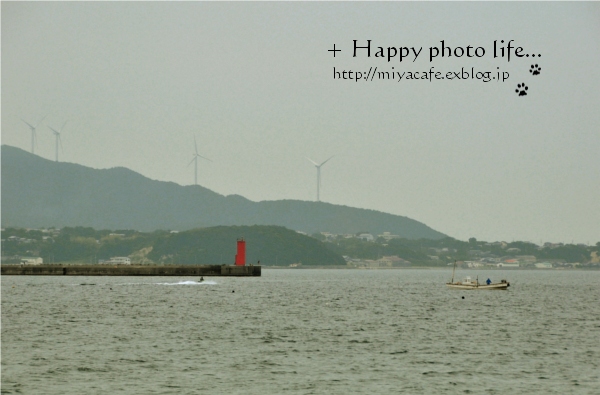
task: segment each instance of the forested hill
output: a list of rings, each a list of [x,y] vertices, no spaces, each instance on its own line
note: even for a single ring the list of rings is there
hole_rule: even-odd
[[[224,196],[200,186],[182,186],[174,183],[152,180],[125,168],[95,169],[76,164],[51,161],[10,146],[2,145],[2,156],[2,226],[39,228],[44,227],[85,226],[100,229],[135,229],[143,231],[162,229],[186,230],[196,228],[223,225],[277,225],[311,234],[315,232],[326,231],[339,234],[346,233],[369,232],[376,235],[386,231],[410,239],[439,239],[446,236],[419,222],[406,217],[375,211],[325,203],[291,200],[254,202],[237,195]]]
[[[237,248],[237,239],[244,238],[246,242],[246,263],[256,265],[260,259],[262,265],[271,266],[275,265],[286,266],[295,263],[300,263],[304,266],[346,265],[342,256],[328,248],[324,243],[316,239],[279,226],[219,226],[178,232],[158,231],[145,233],[132,230],[99,230],[83,227],[66,227],[61,229],[37,230],[14,228],[6,228],[3,233],[2,256],[9,263],[20,262],[19,256],[41,256],[45,263],[95,263],[116,256],[129,256],[134,264],[234,264]]]

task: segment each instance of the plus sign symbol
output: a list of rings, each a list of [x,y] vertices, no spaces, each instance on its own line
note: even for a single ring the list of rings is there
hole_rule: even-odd
[[[333,52],[333,56],[335,57],[336,56],[336,52],[341,52],[341,50],[337,49],[336,50],[336,46],[335,43],[333,49],[328,50],[328,52]]]

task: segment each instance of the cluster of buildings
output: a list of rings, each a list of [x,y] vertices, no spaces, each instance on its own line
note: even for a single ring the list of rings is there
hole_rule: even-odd
[[[379,238],[381,238],[387,241],[393,239],[402,238],[398,235],[394,235],[389,232],[383,232],[383,234],[378,235],[374,236],[374,235],[370,233],[350,234],[336,234],[328,232],[320,232],[321,235],[325,237],[325,241],[330,241],[330,242],[334,241],[339,238],[349,239],[354,238],[363,240],[373,242]]]
[[[51,229],[26,229],[37,231],[42,233],[41,239],[37,239],[17,236],[13,235],[1,240],[3,248],[9,247],[3,243],[9,243],[12,245],[18,244],[19,245],[26,245],[25,248],[27,249],[26,253],[32,255],[30,256],[8,255],[2,254],[1,260],[2,264],[40,265],[43,264],[43,259],[36,255],[39,255],[39,241],[48,242],[52,242],[54,237],[60,233],[60,231],[53,228]],[[0,232],[4,232],[3,227]]]
[[[553,259],[538,261],[536,257],[532,255],[519,255],[515,256],[495,257],[486,257],[474,260],[462,261],[457,261],[457,266],[469,268],[493,267],[506,269],[511,268],[534,268],[541,269],[564,268],[577,266],[578,264],[567,263],[563,260]]]
[[[43,258],[39,257],[34,257],[16,256],[14,257],[6,257],[12,259],[7,259],[2,262],[4,264],[20,264],[21,266],[28,265],[43,265]],[[99,260],[97,264],[116,265],[131,265],[131,260],[127,257],[113,257],[108,260]]]
[[[1,260],[2,264],[27,265],[40,265],[44,263],[43,258],[38,256],[39,254],[39,242],[53,242],[55,237],[57,237],[60,233],[60,229],[51,228],[49,229],[25,229],[28,231],[42,232],[41,239],[38,232],[38,239],[21,237],[13,235],[1,240],[4,247],[4,243],[25,244],[31,244],[31,247],[25,247],[28,249],[26,253],[32,256],[8,255],[2,254]],[[128,257],[112,257],[107,260],[100,260],[97,262],[101,264],[118,265],[130,265],[132,260]],[[115,233],[110,233],[109,237],[125,237],[125,234]],[[96,244],[100,244],[100,240],[96,240]],[[52,259],[47,263],[52,263],[53,259]],[[5,229],[0,229],[2,233]]]
[[[347,256],[343,256],[348,266],[351,267],[369,269],[383,268],[402,267],[406,267],[411,265],[411,262],[394,255],[395,256],[383,256],[382,258],[375,260],[352,258]]]
[[[1,239],[2,242],[7,242],[23,244],[32,244],[38,242],[38,240],[34,239],[24,238],[16,236],[11,236],[6,239]],[[52,240],[52,235],[46,235],[41,237],[43,241]]]
[[[470,261],[457,261],[457,266],[461,266],[469,268],[493,267],[506,269],[511,268],[529,268],[544,269],[577,267],[581,265],[578,263],[567,263],[560,260],[556,260],[528,263],[522,263],[515,259],[510,259],[500,262]]]

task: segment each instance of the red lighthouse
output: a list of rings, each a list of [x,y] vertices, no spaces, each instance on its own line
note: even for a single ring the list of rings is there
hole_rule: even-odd
[[[238,266],[244,266],[245,264],[246,248],[245,243],[245,239],[241,238],[237,240],[237,252],[235,261],[235,265]]]

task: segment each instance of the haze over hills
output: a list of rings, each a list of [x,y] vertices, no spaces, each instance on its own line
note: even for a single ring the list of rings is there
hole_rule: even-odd
[[[238,195],[224,196],[200,186],[183,186],[170,182],[152,180],[126,168],[95,169],[76,164],[50,161],[15,147],[3,145],[1,150],[2,216],[2,227],[38,227],[88,226],[97,229],[134,229],[145,231],[160,229],[171,229],[184,230],[202,227],[225,225],[277,225],[309,233],[324,231],[335,233],[354,233],[368,231],[375,235],[387,232],[411,239],[439,239],[446,236],[419,222],[406,217],[370,210],[318,202],[291,200],[254,202]]]

